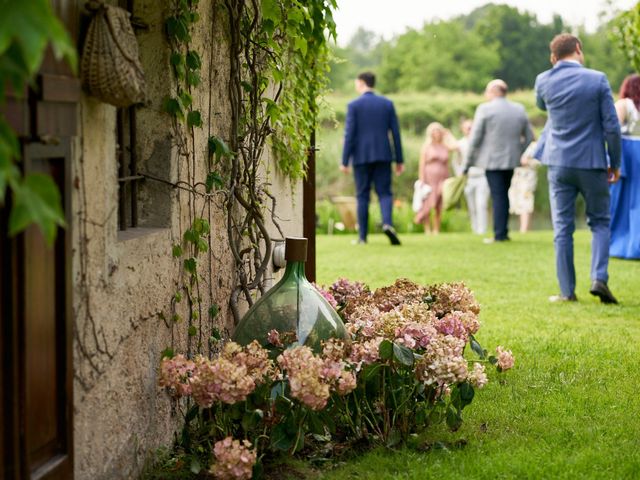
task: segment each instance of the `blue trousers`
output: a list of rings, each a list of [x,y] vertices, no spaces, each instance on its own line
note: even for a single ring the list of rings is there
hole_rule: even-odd
[[[493,218],[494,238],[499,241],[508,239],[509,202],[508,192],[513,175],[514,169],[508,170],[486,170],[485,173],[490,190],[492,202]]]
[[[361,165],[357,165],[353,167],[356,190],[357,204],[357,212],[359,231],[359,238],[366,241],[368,226],[368,216],[371,185],[373,184],[379,200],[383,223],[386,225],[392,225],[392,201],[391,178],[391,162],[376,162]]]
[[[606,170],[599,170],[549,166],[548,173],[550,200],[554,234],[554,244],[556,256],[556,271],[562,296],[569,296],[575,293],[576,283],[574,261],[573,234],[575,230],[575,205],[578,192],[582,195],[586,204],[587,223],[592,233],[591,280],[608,281],[608,269],[610,234],[610,213],[609,209],[610,197]]]

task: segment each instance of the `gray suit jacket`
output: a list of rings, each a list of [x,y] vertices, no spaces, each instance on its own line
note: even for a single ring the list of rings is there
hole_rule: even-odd
[[[519,166],[522,153],[533,139],[533,133],[524,107],[520,104],[512,102],[503,97],[499,97],[478,106],[474,117],[472,130],[470,138],[470,147],[467,166],[475,166],[488,170],[509,170]]]

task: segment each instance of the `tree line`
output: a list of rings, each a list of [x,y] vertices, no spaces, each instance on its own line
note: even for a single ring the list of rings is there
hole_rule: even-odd
[[[337,91],[353,91],[353,78],[362,70],[373,70],[377,74],[380,92],[389,93],[410,91],[417,92],[438,89],[481,92],[491,78],[503,78],[512,90],[532,88],[536,75],[550,67],[548,45],[553,36],[561,32],[570,31],[577,34],[583,43],[587,67],[598,69],[606,73],[615,92],[623,79],[633,69],[613,36],[616,23],[614,12],[605,13],[596,32],[588,32],[582,27],[571,27],[557,14],[550,23],[541,23],[535,14],[509,6],[489,3],[466,14],[451,19],[426,22],[421,29],[410,29],[390,40],[384,40],[373,32],[360,28],[345,47],[334,46],[330,79],[332,88]]]

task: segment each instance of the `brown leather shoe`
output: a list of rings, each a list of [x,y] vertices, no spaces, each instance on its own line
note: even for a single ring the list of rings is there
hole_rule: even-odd
[[[590,293],[595,296],[599,297],[601,302],[607,304],[617,304],[618,302],[609,289],[606,283],[598,280],[593,281],[591,286]]]

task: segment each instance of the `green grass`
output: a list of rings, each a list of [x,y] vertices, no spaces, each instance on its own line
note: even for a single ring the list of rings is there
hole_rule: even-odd
[[[319,236],[317,240],[318,283],[327,284],[342,276],[367,282],[372,288],[390,284],[399,276],[425,284],[462,280],[474,291],[482,306],[482,327],[477,336],[484,347],[503,345],[512,350],[516,358],[516,368],[507,374],[504,385],[495,380],[478,393],[472,405],[465,410],[463,427],[454,434],[439,428],[431,433],[432,441],[454,442],[463,438],[467,443],[463,448],[433,448],[425,453],[407,449],[396,451],[378,449],[317,475],[322,479],[419,479],[588,478],[627,479],[640,478],[640,369],[638,341],[640,337],[640,262],[612,259],[610,266],[610,287],[621,303],[617,306],[604,306],[589,294],[590,234],[583,230],[577,232],[575,254],[578,283],[576,304],[550,304],[546,297],[557,292],[551,231],[540,231],[522,235],[514,233],[512,242],[488,245],[472,234],[404,235],[402,247],[390,247],[385,236],[373,234],[366,246],[351,245],[352,235]]]

